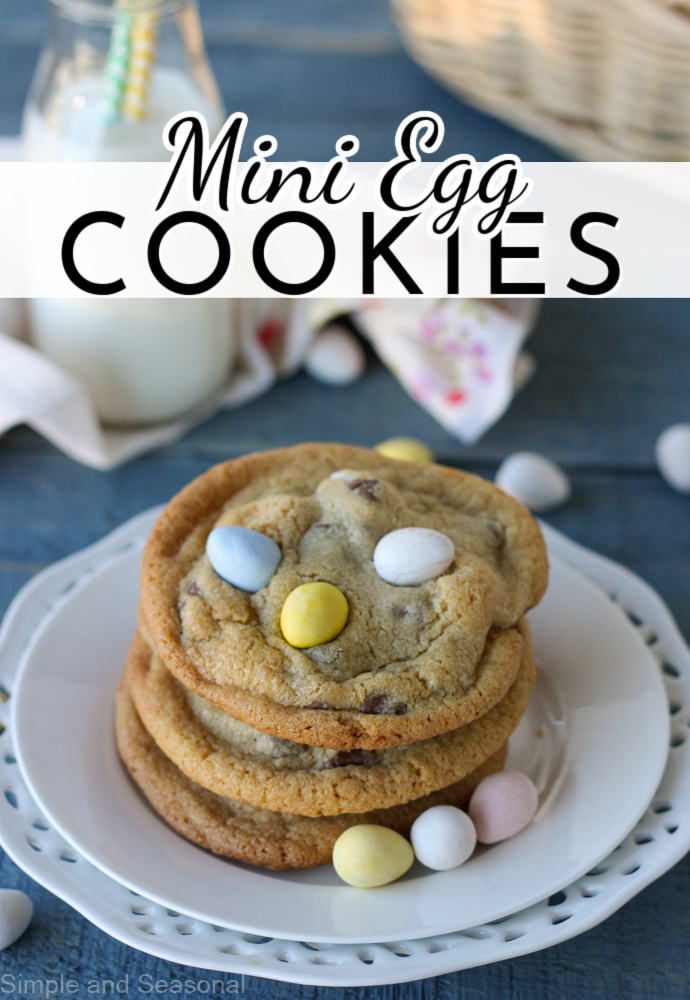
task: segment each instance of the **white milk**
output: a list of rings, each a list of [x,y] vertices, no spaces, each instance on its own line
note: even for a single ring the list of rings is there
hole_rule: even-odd
[[[87,390],[101,419],[109,424],[128,425],[165,421],[195,408],[221,388],[229,376],[235,353],[235,346],[230,327],[230,302],[226,299],[82,299],[37,299],[30,302],[34,344],[57,364],[77,377]]]
[[[102,421],[119,425],[162,422],[196,408],[216,392],[229,376],[235,354],[234,336],[230,323],[230,302],[222,299],[42,299],[29,302],[33,343],[56,363],[77,377],[84,384]],[[86,77],[52,93],[43,112],[29,105],[24,120],[25,159],[36,161],[166,161],[171,155],[162,142],[162,128],[174,114],[188,109],[204,112],[212,137],[221,125],[219,116],[184,74],[164,67],[153,68],[147,120],[139,121],[126,118],[107,126],[101,78]]]
[[[216,134],[221,124],[220,117],[186,75],[170,68],[158,66],[153,68],[150,86],[147,118],[140,121],[124,117],[114,124],[107,126],[102,77],[89,76],[69,82],[65,87],[52,93],[41,113],[31,104],[26,109],[23,125],[25,159],[32,161],[84,161],[95,162],[130,161],[168,161],[171,154],[163,144],[162,135],[164,124],[178,112],[192,110],[201,112],[206,117],[211,137]]]

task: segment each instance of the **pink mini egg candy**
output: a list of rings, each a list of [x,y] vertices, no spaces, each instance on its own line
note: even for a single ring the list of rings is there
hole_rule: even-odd
[[[535,814],[538,804],[538,794],[532,781],[523,773],[511,770],[496,772],[483,779],[475,790],[470,801],[468,811],[476,829],[477,839],[480,843],[491,844],[499,842],[515,835],[529,823]]]

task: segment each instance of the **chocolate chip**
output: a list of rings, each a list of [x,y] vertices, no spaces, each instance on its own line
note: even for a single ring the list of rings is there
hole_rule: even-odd
[[[376,755],[371,751],[360,749],[353,749],[351,750],[342,750],[338,751],[324,763],[323,769],[341,767],[350,765],[367,766],[373,765],[376,761]]]
[[[374,691],[367,695],[360,707],[360,711],[366,714],[385,714],[389,698],[385,692]]]
[[[359,496],[366,501],[375,503],[379,502],[380,481],[373,479],[355,479],[349,482],[349,489],[357,492]]]
[[[484,522],[491,533],[496,547],[499,549],[505,544],[505,530],[502,524],[490,518],[480,515],[480,519]]]
[[[380,691],[375,691],[367,695],[360,707],[360,711],[365,714],[377,714],[400,715],[406,714],[407,707],[404,703],[396,702],[392,702],[390,697],[386,692]]]
[[[496,543],[499,548],[503,546],[505,542],[505,530],[502,525],[494,521],[489,522],[489,526],[496,541]]]
[[[410,615],[411,613],[411,609],[407,607],[400,605],[394,605],[392,608],[392,614],[395,619],[400,620]]]
[[[322,701],[316,701],[306,706],[309,709],[320,710],[327,709],[328,705]]]
[[[192,582],[189,586],[187,590],[188,595],[197,596],[201,595],[201,590],[199,586],[196,582]]]

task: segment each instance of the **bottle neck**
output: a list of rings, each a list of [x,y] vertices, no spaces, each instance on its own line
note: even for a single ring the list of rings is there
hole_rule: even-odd
[[[215,137],[223,118],[222,103],[204,51],[195,0],[111,0],[52,0],[54,15],[52,33],[45,43],[26,105],[23,129],[28,160],[120,161],[125,160],[167,160],[170,156],[161,139],[163,125],[178,112],[191,109],[200,111],[207,120],[210,133]]]
[[[195,0],[50,0],[54,13],[63,19],[84,25],[108,27],[114,25],[123,14],[135,15],[144,13],[160,18],[170,14],[174,14],[187,8],[195,6]]]

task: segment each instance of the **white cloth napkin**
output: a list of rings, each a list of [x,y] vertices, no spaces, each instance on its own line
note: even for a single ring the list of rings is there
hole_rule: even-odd
[[[535,361],[520,349],[535,320],[538,305],[535,300],[411,299],[384,299],[350,303],[353,317],[378,353],[413,399],[426,409],[452,434],[466,444],[473,444],[504,413],[513,397],[535,370]],[[315,305],[312,319],[322,319],[327,300]]]

